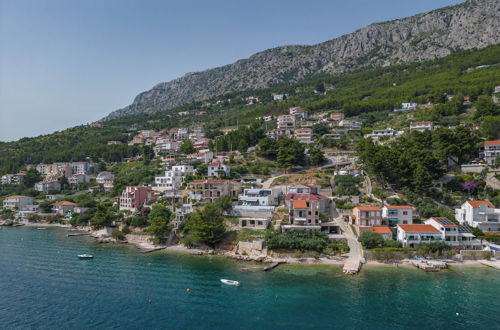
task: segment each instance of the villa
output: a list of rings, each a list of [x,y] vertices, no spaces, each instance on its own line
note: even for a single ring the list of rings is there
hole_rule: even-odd
[[[16,209],[20,211],[21,211],[30,206],[34,204],[34,200],[33,197],[24,196],[20,195],[12,195],[14,196],[9,196],[4,199],[3,202],[3,207],[9,209],[13,210]]]
[[[209,164],[208,165],[208,176],[217,177],[226,177],[230,176],[230,167],[219,161],[215,161]]]
[[[72,212],[76,206],[76,204],[72,202],[66,201],[61,201],[53,204],[53,206],[52,210],[55,214],[63,216],[67,214],[68,212]]]
[[[500,232],[500,209],[495,208],[493,204],[486,200],[470,200],[461,205],[460,209],[455,209],[455,216],[459,223],[480,229],[484,232]]]
[[[387,220],[389,225],[394,226],[401,224],[413,224],[414,207],[407,205],[395,205],[393,206],[384,206],[382,209],[382,217]]]
[[[401,225],[397,225],[397,240],[401,242],[404,247],[414,247],[417,245],[424,243],[429,243],[442,241],[442,235],[440,231],[433,226],[428,224],[403,224]]]
[[[143,186],[128,186],[122,193],[120,200],[120,210],[126,210],[135,211],[146,202],[153,198],[153,192],[150,188]]]
[[[435,228],[441,232],[441,238],[445,243],[454,247],[459,247],[468,250],[481,250],[481,243],[472,233],[471,229],[467,227],[457,225],[452,222],[447,218],[441,217],[433,217],[425,221],[425,224],[431,225]]]
[[[188,194],[190,200],[199,201],[204,203],[207,202],[213,202],[217,199],[224,196],[235,197],[237,196],[241,189],[241,184],[238,182],[230,180],[218,179],[219,180],[209,179],[207,180],[194,180],[188,183]]]
[[[350,222],[355,228],[359,235],[363,229],[367,227],[369,228],[377,226],[382,226],[384,223],[382,216],[382,209],[377,206],[357,206],[353,208],[353,212],[350,218]]]

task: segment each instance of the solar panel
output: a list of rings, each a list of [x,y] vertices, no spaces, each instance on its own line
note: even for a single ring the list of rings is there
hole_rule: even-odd
[[[444,225],[453,225],[454,223],[447,218],[442,217],[439,217],[435,218],[437,221]]]
[[[459,232],[462,233],[472,233],[472,231],[469,227],[461,226],[459,227],[458,228]]]

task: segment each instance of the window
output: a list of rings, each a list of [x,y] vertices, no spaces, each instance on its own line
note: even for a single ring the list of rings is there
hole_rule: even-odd
[[[403,211],[403,215],[408,215],[408,211]]]

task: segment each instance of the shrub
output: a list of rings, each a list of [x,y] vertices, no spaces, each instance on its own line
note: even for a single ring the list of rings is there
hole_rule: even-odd
[[[282,249],[289,250],[312,251],[322,252],[325,248],[327,244],[327,236],[324,232],[309,230],[291,230],[293,231],[281,232],[270,231],[266,235],[266,239],[267,245],[270,250],[275,250]]]
[[[122,229],[122,233],[125,235],[129,234],[131,232],[129,226],[125,225]]]
[[[363,247],[367,249],[371,249],[379,247],[381,247],[384,245],[384,241],[383,236],[379,234],[371,231],[363,231],[358,240],[362,245]]]
[[[114,229],[112,232],[112,236],[115,240],[120,241],[124,240],[125,238],[125,236],[123,232],[118,229]]]

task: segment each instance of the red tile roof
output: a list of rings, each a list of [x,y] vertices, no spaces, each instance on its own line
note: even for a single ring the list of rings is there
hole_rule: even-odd
[[[487,146],[500,145],[500,140],[494,140],[492,141],[486,141],[484,142],[484,146]]]
[[[391,234],[392,236],[392,232],[391,229],[387,226],[373,226],[373,231],[380,234]]]
[[[414,125],[418,125],[427,124],[431,124],[434,122],[430,121],[418,121],[416,122],[412,122],[409,124]]]
[[[76,206],[76,204],[72,202],[66,201],[59,201],[61,202],[56,202],[52,205],[57,206],[63,205],[72,206]]]
[[[494,208],[494,205],[490,202],[486,200],[470,200],[466,202],[468,203],[474,208],[479,208],[482,204],[486,204],[488,208]]]
[[[357,206],[353,209],[357,209],[361,211],[381,211],[381,208],[376,206]]]
[[[28,196],[18,195],[13,195],[11,196],[6,197],[9,199],[17,199],[26,197]]]
[[[406,232],[428,232],[439,233],[439,230],[438,230],[431,225],[421,224],[415,224],[411,225],[398,225],[400,228]]]
[[[414,209],[414,207],[413,206],[405,205],[392,205],[390,206],[385,206],[389,209]]]
[[[303,209],[307,208],[307,202],[304,200],[294,200],[293,203],[293,208],[296,209]]]

